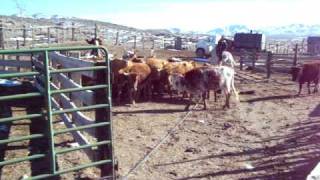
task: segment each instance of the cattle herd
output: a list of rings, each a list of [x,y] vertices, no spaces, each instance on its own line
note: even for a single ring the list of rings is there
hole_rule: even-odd
[[[135,104],[136,100],[142,98],[146,100],[151,100],[152,97],[167,94],[172,98],[174,94],[180,94],[185,97],[188,96],[190,99],[190,103],[186,104],[186,110],[188,110],[190,104],[201,99],[206,110],[206,100],[209,96],[209,90],[213,90],[216,99],[216,94],[218,91],[222,91],[226,97],[225,108],[230,108],[229,100],[232,92],[234,92],[238,100],[238,93],[234,85],[234,79],[235,73],[233,66],[229,67],[225,65],[200,64],[193,61],[183,61],[176,58],[165,59],[161,59],[153,57],[145,58],[139,58],[133,53],[128,52],[124,55],[123,59],[113,59],[111,62],[112,75],[113,99],[115,100],[115,104],[120,104],[120,102],[127,101],[131,104]]]
[[[189,101],[184,110],[188,110],[190,105],[195,102],[202,100],[204,110],[207,106],[206,101],[209,97],[209,91],[213,89],[215,101],[217,101],[217,92],[222,91],[226,99],[223,108],[230,108],[230,102],[231,93],[233,92],[237,101],[239,101],[239,93],[234,86],[235,72],[234,67],[236,63],[232,54],[222,43],[221,48],[216,49],[216,54],[219,59],[217,65],[213,65],[206,63],[202,64],[191,61],[183,61],[177,58],[161,59],[153,57],[153,50],[149,58],[137,57],[134,51],[126,51],[122,59],[113,59],[111,62],[111,75],[113,98],[116,104],[128,100],[130,104],[134,104],[139,98],[143,98],[149,100],[156,95],[160,96],[168,93],[172,99],[174,94],[181,94],[185,97],[189,97]],[[312,82],[315,84],[314,93],[318,91],[320,75],[320,62],[315,61],[310,63],[306,63],[302,65],[293,67],[291,69],[292,80],[299,82],[299,90],[298,95],[300,95],[302,89],[302,85],[307,81],[309,94],[311,93],[310,86]],[[88,44],[102,45],[102,41],[98,39],[92,39],[91,41],[87,40]],[[99,55],[99,52],[91,52],[92,55]]]
[[[186,104],[185,110],[188,110],[190,105],[201,100],[203,104],[203,108],[206,109],[206,101],[209,97],[209,91],[213,89],[215,100],[217,102],[217,92],[222,92],[225,97],[225,103],[223,108],[230,108],[230,98],[233,92],[236,100],[239,100],[239,93],[235,87],[235,72],[234,68],[235,62],[231,53],[226,50],[223,54],[221,62],[217,65],[212,65],[207,63],[203,64],[197,63],[193,61],[183,61],[176,58],[165,59],[161,59],[153,57],[145,58],[137,57],[134,53],[130,52],[125,55],[123,59],[115,59],[111,61],[113,96],[116,105],[128,100],[130,104],[134,104],[138,99],[150,100],[155,96],[161,96],[167,93],[172,99],[174,94],[189,98],[189,103]],[[315,85],[314,93],[318,91],[320,75],[320,63],[315,61],[291,68],[292,80],[299,82],[299,91],[298,95],[300,95],[303,83],[307,82],[309,92],[311,94],[310,85],[313,81]]]

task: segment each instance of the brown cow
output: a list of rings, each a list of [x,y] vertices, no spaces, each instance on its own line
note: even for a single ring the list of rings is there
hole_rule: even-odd
[[[121,78],[119,78],[119,70],[120,70],[127,67],[132,65],[132,63],[124,60],[119,59],[115,59],[111,61],[110,60],[111,72],[111,77],[112,89],[113,97],[115,100],[116,104],[119,104],[120,102],[120,94],[122,91],[122,87],[120,86],[121,82]]]
[[[149,66],[147,64],[143,63],[132,63],[132,65],[119,70],[119,79],[118,85],[120,89],[126,86],[129,94],[129,97],[130,103],[134,104],[138,97],[140,91],[144,89],[145,91],[146,89],[145,95],[149,96],[147,97],[149,100],[150,96],[150,92],[148,86],[150,79],[151,70]]]
[[[308,93],[311,94],[310,85],[311,81],[315,83],[314,93],[318,92],[318,88],[320,76],[320,62],[315,62],[313,63],[309,63],[305,64],[304,63],[302,67],[293,67],[291,68],[292,80],[294,81],[298,81],[299,85],[299,89],[298,96],[301,94],[302,86],[306,81],[307,83],[308,89]]]
[[[151,84],[152,94],[153,96],[155,92],[156,93],[159,95],[161,95],[164,90],[164,83],[161,78],[162,76],[163,70],[165,65],[168,64],[168,61],[163,59],[153,58],[147,58],[146,62],[149,66],[151,69],[151,77],[152,81],[150,82]]]

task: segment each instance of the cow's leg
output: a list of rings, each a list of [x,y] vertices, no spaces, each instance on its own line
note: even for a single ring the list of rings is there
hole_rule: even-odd
[[[214,94],[214,102],[217,102],[217,93],[215,89]]]
[[[227,88],[225,91],[224,89],[224,93],[226,98],[225,105],[224,104],[223,109],[228,108],[230,108],[230,104],[229,101],[230,103],[230,98],[231,94],[229,90],[228,92]]]
[[[144,88],[146,88],[147,98],[148,101],[151,101],[152,97],[152,90],[150,88],[146,87]]]
[[[130,91],[128,95],[129,100],[130,104],[135,104],[135,101],[133,97],[133,91]]]
[[[124,91],[123,92],[123,87],[121,86],[116,85],[114,86],[115,90],[114,88],[115,101],[117,105],[120,105],[121,101],[122,92],[123,93],[128,93]]]
[[[315,84],[314,93],[317,93],[318,92],[318,88],[319,84],[318,85],[318,80],[315,80],[314,82]]]
[[[228,93],[226,95],[226,101],[224,107],[223,105],[223,109],[228,108],[230,108],[230,95],[232,94]]]
[[[183,91],[182,95],[182,99],[185,98],[189,97],[188,96],[186,91]]]
[[[188,103],[185,108],[185,111],[188,111],[191,104],[191,102],[188,102]],[[190,99],[190,101],[191,101],[191,100]]]
[[[191,94],[188,102],[185,108],[185,111],[188,111],[191,104],[192,104],[193,100],[193,95]]]
[[[310,80],[307,84],[308,88],[308,94],[311,94],[310,85]]]
[[[202,109],[206,110],[207,108],[206,100],[207,92],[203,92],[202,95],[202,97],[204,108]]]
[[[210,89],[209,91],[208,89],[206,98],[209,99],[210,99]]]
[[[302,89],[302,83],[299,83],[299,91],[297,95],[298,97],[301,93]]]
[[[169,85],[168,90],[168,92],[171,100],[173,97],[173,93],[171,87]]]

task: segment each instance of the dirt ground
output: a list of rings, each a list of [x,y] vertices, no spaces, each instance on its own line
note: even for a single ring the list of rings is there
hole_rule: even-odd
[[[191,113],[183,112],[184,102],[178,99],[165,101],[160,99],[158,103],[140,103],[133,107],[114,107],[114,115],[115,154],[119,161],[119,174],[124,178],[135,180],[150,179],[304,179],[320,159],[318,147],[319,143],[320,113],[319,94],[307,95],[306,91],[299,97],[293,97],[297,92],[297,85],[290,81],[290,77],[285,74],[274,74],[271,80],[267,83],[263,74],[238,72],[236,87],[243,92],[253,90],[254,94],[240,95],[240,102],[232,101],[232,108],[228,110],[222,110],[223,97],[216,103],[211,100],[209,109],[204,111],[201,105],[194,108]],[[182,118],[186,119],[148,158],[135,169],[131,171],[141,159],[151,151]]]

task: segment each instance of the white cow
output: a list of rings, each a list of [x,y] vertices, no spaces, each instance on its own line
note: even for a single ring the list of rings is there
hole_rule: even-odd
[[[222,59],[220,63],[220,65],[228,66],[232,68],[234,68],[235,64],[235,61],[233,55],[228,51],[223,51],[222,54]]]
[[[178,89],[179,92],[186,91],[192,95],[192,97],[197,98],[202,96],[202,98],[204,105],[204,109],[206,109],[206,95],[210,89],[215,92],[218,90],[222,90],[222,91],[226,97],[226,102],[224,106],[225,107],[229,108],[229,101],[232,91],[234,92],[238,102],[239,100],[238,92],[235,87],[234,82],[235,71],[231,67],[223,66],[208,66],[204,67],[196,68],[192,70],[187,72],[184,76],[176,75],[170,76],[170,80],[173,87],[174,88]],[[190,107],[190,102],[185,108],[186,110]]]

